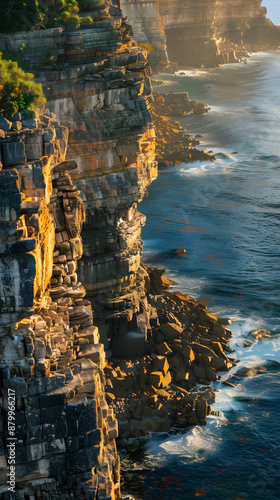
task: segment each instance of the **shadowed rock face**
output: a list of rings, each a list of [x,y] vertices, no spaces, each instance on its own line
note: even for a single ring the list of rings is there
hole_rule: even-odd
[[[169,59],[184,65],[216,65],[220,63],[238,60],[239,54],[244,46],[248,45],[257,47],[264,46],[278,46],[280,38],[280,31],[265,17],[266,9],[261,6],[261,0],[180,0],[171,1],[159,0],[159,10],[166,34]],[[230,44],[238,44],[238,47]]]
[[[158,0],[145,1],[141,0],[122,0],[122,8],[124,13],[127,17],[133,28],[133,37],[138,44],[149,44],[151,52],[148,55],[148,60],[154,72],[167,71],[170,69],[170,63],[168,59],[166,40],[164,29],[161,18],[159,14]]]
[[[216,41],[214,37],[214,24],[216,5],[216,0],[200,0],[196,1],[190,0],[186,0],[166,2],[165,0],[159,1],[159,7],[167,39],[167,43],[169,58],[181,64],[200,65],[206,60],[210,65],[217,63],[218,50]]]

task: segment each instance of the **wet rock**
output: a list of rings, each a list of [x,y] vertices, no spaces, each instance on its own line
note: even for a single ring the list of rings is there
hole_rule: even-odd
[[[178,256],[183,257],[181,256],[186,256],[186,249],[182,248],[179,248],[175,250],[175,252]]]
[[[257,329],[250,331],[246,336],[246,340],[251,340],[254,342],[260,340],[264,338],[270,337],[271,333],[270,331],[263,329]]]
[[[251,368],[244,367],[235,372],[234,377],[241,378],[253,376],[257,374],[258,373],[258,369],[253,367]]]
[[[197,399],[195,409],[198,420],[201,425],[206,425],[206,419],[208,411],[208,406],[206,400],[199,398],[201,399]]]

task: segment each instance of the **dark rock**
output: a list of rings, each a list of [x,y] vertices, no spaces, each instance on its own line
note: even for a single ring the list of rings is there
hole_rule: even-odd
[[[20,142],[7,143],[3,143],[1,147],[2,147],[2,153],[3,163],[5,167],[11,166],[26,162],[25,147],[23,142],[19,141]]]
[[[4,131],[4,132],[8,132],[11,129],[12,123],[8,120],[2,115],[0,115],[0,129]]]
[[[64,405],[58,405],[54,406],[48,407],[41,409],[41,420],[43,427],[43,441],[53,441],[59,438],[65,438],[68,433],[68,429],[65,409]]]
[[[69,434],[72,436],[84,435],[86,433],[91,431],[96,428],[97,425],[95,408],[94,399],[88,399],[88,401],[86,397],[81,397],[77,396],[76,398],[68,402],[67,407],[67,416],[69,428]]]

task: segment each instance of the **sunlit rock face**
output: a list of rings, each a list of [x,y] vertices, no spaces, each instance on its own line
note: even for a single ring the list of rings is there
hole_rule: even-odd
[[[266,16],[267,10],[262,5],[262,0],[246,0],[248,1],[237,0],[230,2],[229,1],[217,0],[217,6],[215,16],[215,26],[217,33],[226,39],[234,43],[240,44],[241,43],[258,46],[265,45],[276,46],[279,44],[280,36],[279,31]]]
[[[55,115],[46,110],[30,121],[33,129],[23,126],[21,132],[7,131],[0,139],[1,164],[0,179],[0,289],[1,293],[0,354],[1,399],[0,496],[14,492],[14,498],[69,498],[74,493],[81,498],[109,497],[113,499],[119,498],[119,461],[116,449],[117,424],[112,410],[108,408],[105,397],[103,369],[105,365],[104,346],[99,343],[99,331],[93,324],[91,303],[84,299],[85,291],[77,276],[77,262],[82,254],[81,230],[85,217],[84,205],[67,171],[77,167],[74,161],[65,161],[68,133],[68,129],[57,122]],[[7,481],[11,463],[15,464],[15,490],[9,490],[10,485]],[[10,462],[11,444],[17,438],[15,462]]]
[[[238,59],[238,54],[242,45],[259,46],[267,45],[277,46],[280,40],[279,31],[265,16],[267,10],[261,6],[261,0],[179,0],[171,1],[159,0],[159,10],[163,23],[167,39],[168,54],[170,59],[175,61],[182,65],[190,65],[195,66],[206,65],[210,66],[226,62],[232,62]],[[229,44],[239,44],[239,48]]]
[[[139,270],[142,249],[141,230],[146,218],[137,211],[137,204],[146,193],[146,186],[158,175],[155,159],[155,133],[149,112],[148,99],[151,93],[150,76],[151,71],[144,51],[131,42],[131,27],[123,17],[118,4],[109,3],[97,14],[93,27],[70,27],[0,36],[0,50],[16,51],[25,43],[24,59],[42,83],[48,100],[47,111],[37,117],[33,129],[24,129],[21,133],[0,139],[2,165],[1,175],[1,272],[0,279],[1,301],[1,352],[0,365],[3,396],[6,405],[7,388],[16,390],[18,431],[17,480],[20,485],[20,493],[28,497],[67,498],[74,494],[79,498],[120,498],[119,461],[116,450],[117,425],[113,412],[106,403],[104,385],[104,345],[100,343],[98,325],[107,346],[107,335],[113,351],[119,348],[120,337],[128,356],[144,353],[151,309],[147,303],[144,279]],[[0,443],[0,455],[3,472],[0,476],[0,493],[7,491],[7,434],[5,430]],[[5,429],[7,405],[0,409]],[[138,335],[137,342],[131,334],[132,329]]]

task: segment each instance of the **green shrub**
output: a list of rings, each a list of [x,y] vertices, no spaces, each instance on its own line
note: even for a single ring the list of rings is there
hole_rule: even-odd
[[[35,102],[46,102],[45,98],[44,98],[41,84],[36,84],[34,81],[34,75],[27,73],[20,68],[18,66],[17,62],[2,59],[2,55],[0,52],[0,112],[6,117],[13,116],[18,111],[26,109],[32,109]]]

